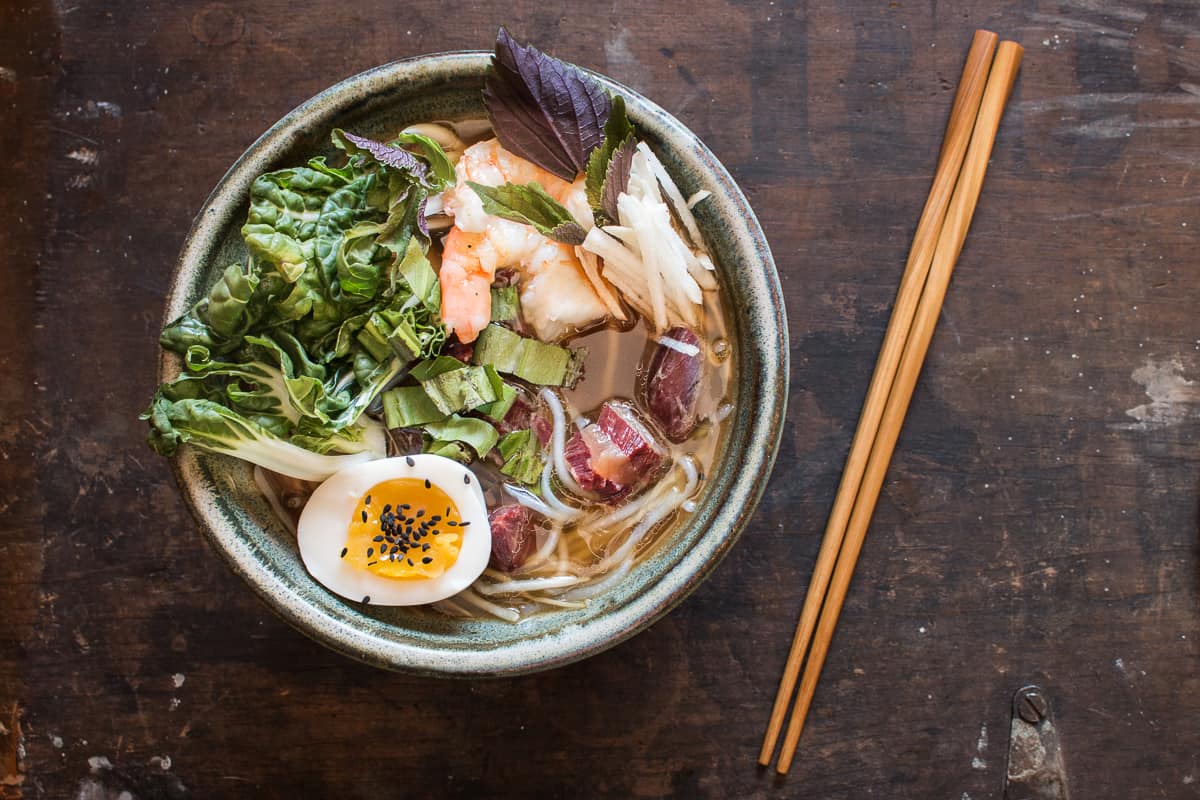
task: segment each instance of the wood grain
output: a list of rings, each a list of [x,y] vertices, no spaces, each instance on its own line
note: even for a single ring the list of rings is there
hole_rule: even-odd
[[[1074,796],[1187,799],[1200,793],[1200,570],[1197,547],[1200,344],[1195,263],[1200,165],[1200,13],[1192,4],[1021,0],[999,3],[694,3],[687,7],[617,3],[589,13],[515,0],[456,17],[439,3],[133,2],[117,0],[0,8],[0,140],[10,168],[0,171],[0,295],[8,300],[0,329],[0,653],[0,797],[380,797],[1000,797],[1011,692],[1040,681],[1054,702]],[[750,531],[713,577],[667,620],[609,653],[545,675],[493,682],[432,682],[363,668],[303,638],[269,613],[203,543],[162,462],[145,448],[137,416],[153,390],[157,327],[172,264],[193,215],[226,167],[278,116],[338,79],[386,61],[433,50],[485,47],[502,21],[534,42],[640,89],[689,124],[733,171],[759,214],[781,269],[793,344],[789,424],[777,467]],[[978,26],[1021,41],[1026,59],[997,140],[985,187],[846,603],[805,732],[805,754],[782,787],[752,765],[937,152],[963,51]]]

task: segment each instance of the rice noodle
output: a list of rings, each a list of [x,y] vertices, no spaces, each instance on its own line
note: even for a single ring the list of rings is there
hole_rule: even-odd
[[[543,502],[559,514],[560,519],[567,521],[578,517],[582,512],[578,509],[564,503],[556,497],[552,489],[550,481],[551,466],[547,463],[542,471],[541,484]]]
[[[633,559],[629,559],[623,563],[614,571],[602,579],[568,591],[559,595],[559,599],[571,601],[591,598],[604,592],[624,578],[633,565]]]
[[[555,469],[560,481],[571,491],[582,494],[582,489],[570,473],[567,467],[565,459],[565,421],[563,408],[556,394],[549,389],[543,388],[539,394],[550,409],[553,421],[552,446],[552,452]]]
[[[579,531],[581,535],[587,536],[602,528],[610,528],[642,512],[646,507],[659,501],[667,488],[671,486],[673,482],[664,477],[657,485],[635,500],[627,503],[611,513],[600,517],[592,521],[586,528]]]
[[[555,607],[570,609],[579,609],[586,608],[587,604],[585,601],[568,601],[550,597],[540,596],[533,599],[535,603]]]
[[[505,483],[503,490],[519,504],[553,520],[561,522],[565,521],[560,514],[549,506],[534,494],[523,487]]]
[[[538,549],[526,562],[521,571],[528,572],[548,559],[550,555],[557,547],[562,528],[560,524],[552,525],[543,543]]]
[[[475,583],[473,589],[478,593],[489,596],[505,594],[517,594],[529,591],[560,589],[576,585],[586,579],[580,576],[562,575],[558,576],[533,578],[522,580],[513,580],[490,583]]]
[[[520,621],[520,613],[514,609],[496,605],[475,594],[469,587],[454,597],[475,607],[503,620],[514,623]]]
[[[686,204],[689,209],[693,208],[700,202],[712,196],[712,192],[703,189],[697,191],[687,199]]]

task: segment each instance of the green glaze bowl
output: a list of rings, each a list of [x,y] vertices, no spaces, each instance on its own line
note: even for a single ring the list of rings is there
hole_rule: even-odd
[[[703,187],[715,196],[696,207],[696,215],[716,260],[730,318],[734,351],[733,414],[694,513],[619,584],[583,609],[546,612],[515,624],[494,620],[450,618],[428,609],[367,606],[346,603],[319,585],[305,570],[293,536],[276,520],[255,486],[248,463],[183,447],[174,462],[177,479],[189,506],[214,547],[275,611],[310,637],[352,657],[384,668],[441,676],[496,676],[522,674],[558,666],[592,655],[640,632],[681,602],[717,565],[748,522],[765,486],[781,436],[788,380],[787,323],[778,277],[764,235],[746,199],[723,166],[693,133],[660,107],[614,81],[598,76],[607,88],[626,97],[629,116],[688,196]],[[489,54],[460,51],[400,61],[356,75],[319,94],[281,119],[242,155],[216,187],[195,220],[181,253],[164,315],[173,320],[199,299],[227,264],[245,257],[239,230],[246,217],[249,187],[259,173],[304,162],[309,156],[329,150],[329,134],[335,126],[382,137],[414,122],[483,116],[481,90]],[[176,356],[164,352],[159,379],[170,380],[180,371]]]

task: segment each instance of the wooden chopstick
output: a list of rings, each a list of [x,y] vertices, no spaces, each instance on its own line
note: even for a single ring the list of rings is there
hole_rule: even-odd
[[[759,756],[760,765],[769,764],[830,579],[871,448],[873,444],[930,265],[933,251],[959,173],[976,118],[998,38],[995,33],[979,29],[974,36],[955,96],[931,190],[921,216],[903,274],[896,301],[827,526],[817,560]]]
[[[1000,120],[1024,52],[1016,42],[1006,41],[999,44],[962,170],[939,234],[929,274],[880,425],[880,429],[873,446],[820,619],[780,755],[776,771],[786,775],[792,761],[815,689],[882,484],[939,316],[945,293],[975,210]]]

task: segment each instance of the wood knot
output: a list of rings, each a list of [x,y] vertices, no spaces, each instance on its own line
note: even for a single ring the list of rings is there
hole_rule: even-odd
[[[193,35],[200,43],[215,47],[226,46],[239,40],[244,32],[245,24],[243,16],[226,3],[209,3],[194,14],[192,18],[190,28]]]

